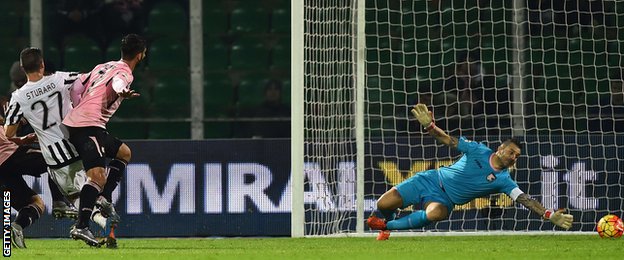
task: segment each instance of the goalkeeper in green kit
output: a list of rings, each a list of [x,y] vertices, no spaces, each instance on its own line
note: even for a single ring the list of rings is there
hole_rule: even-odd
[[[477,198],[496,193],[505,193],[517,202],[556,225],[567,230],[571,227],[573,219],[572,215],[564,213],[564,210],[555,210],[546,209],[537,201],[531,198],[521,190],[511,177],[508,168],[514,164],[521,153],[521,145],[516,139],[509,139],[505,141],[494,151],[481,143],[470,141],[463,137],[458,138],[452,137],[436,126],[432,114],[424,104],[418,104],[411,111],[416,118],[426,131],[438,141],[463,153],[462,157],[456,162],[448,167],[420,172],[392,188],[381,196],[377,202],[377,211],[383,218],[372,215],[368,218],[367,223],[372,230],[380,230],[377,240],[387,240],[391,230],[415,229],[423,227],[433,222],[447,219],[454,205],[460,205]],[[421,205],[422,209],[401,218],[395,219],[395,211],[400,208],[404,208],[411,205]]]

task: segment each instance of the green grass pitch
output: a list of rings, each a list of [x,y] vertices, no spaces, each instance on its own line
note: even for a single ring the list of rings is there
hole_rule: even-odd
[[[20,259],[104,259],[234,259],[387,259],[624,259],[624,239],[602,239],[595,235],[567,235],[473,236],[432,236],[392,237],[387,241],[376,241],[374,237],[345,238],[221,238],[141,239],[119,238],[119,249],[90,248],[80,241],[75,241],[68,239],[27,239],[27,249],[13,248],[12,257]]]

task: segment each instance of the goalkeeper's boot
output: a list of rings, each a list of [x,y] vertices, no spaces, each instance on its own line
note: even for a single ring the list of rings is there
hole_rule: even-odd
[[[79,239],[84,241],[87,245],[94,247],[100,247],[100,245],[98,241],[93,235],[89,229],[88,227],[83,228],[81,229],[74,226],[71,231],[70,233],[71,237],[75,240]]]
[[[63,201],[53,201],[53,207],[52,212],[53,216],[57,219],[68,218],[76,220],[78,216],[78,210],[73,206],[68,205],[68,204]]]
[[[99,196],[96,202],[96,206],[100,208],[102,215],[106,218],[110,219],[111,223],[116,224],[120,222],[120,218],[115,209],[113,204],[110,202],[105,198],[101,196]]]
[[[388,230],[380,230],[380,231],[376,239],[377,240],[388,240],[390,235],[390,231]]]
[[[373,215],[371,215],[367,220],[367,224],[371,230],[385,230],[387,229],[385,220],[380,218]]]
[[[14,246],[18,248],[26,248],[26,247],[23,234],[23,229],[20,225],[15,222],[11,222],[11,241]]]

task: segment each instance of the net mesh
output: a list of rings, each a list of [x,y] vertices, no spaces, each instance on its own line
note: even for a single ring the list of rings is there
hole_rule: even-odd
[[[331,1],[305,1],[304,17],[305,29],[304,35],[305,85],[304,91],[305,165],[305,191],[304,195],[306,222],[306,234],[323,235],[337,233],[348,229],[354,219],[352,213],[355,209],[355,174],[354,170],[355,152],[353,148],[355,144],[354,133],[355,100],[354,71],[354,24],[353,19],[354,1],[345,0]]]

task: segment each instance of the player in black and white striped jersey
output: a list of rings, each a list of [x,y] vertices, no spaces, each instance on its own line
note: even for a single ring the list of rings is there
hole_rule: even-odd
[[[77,199],[82,186],[87,178],[77,151],[67,139],[67,130],[61,123],[64,117],[72,107],[70,96],[70,91],[74,82],[80,74],[73,72],[59,72],[49,75],[44,75],[45,67],[41,50],[36,48],[26,48],[21,52],[20,62],[28,78],[28,82],[17,90],[13,92],[6,115],[6,133],[8,137],[15,136],[20,118],[25,118],[35,131],[39,141],[43,156],[50,170],[50,175],[70,200]],[[69,212],[59,202],[53,202],[53,211],[55,215]]]

